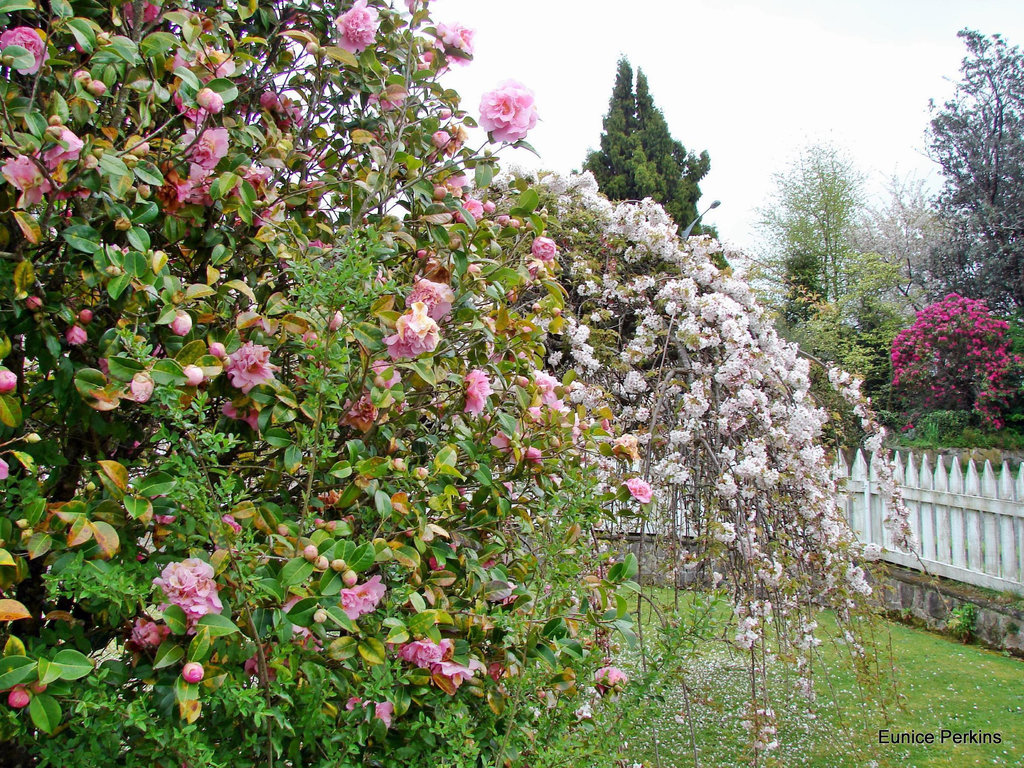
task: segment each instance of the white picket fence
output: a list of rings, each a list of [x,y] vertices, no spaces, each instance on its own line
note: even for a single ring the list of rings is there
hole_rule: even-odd
[[[834,476],[845,481],[847,519],[861,541],[883,547],[883,559],[892,563],[987,588],[1024,595],[1024,463],[1014,475],[1005,461],[997,472],[987,460],[979,476],[975,462],[970,461],[965,474],[957,459],[937,458],[933,467],[927,456],[908,455],[906,461],[896,454],[896,478],[910,512],[910,522],[917,545],[916,555],[896,550],[883,522],[888,513],[885,501],[878,492],[877,471],[859,450],[850,466],[841,455],[833,468]]]

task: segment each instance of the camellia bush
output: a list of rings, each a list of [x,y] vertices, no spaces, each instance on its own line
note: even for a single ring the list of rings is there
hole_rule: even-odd
[[[527,226],[496,224],[486,192],[496,167],[492,152],[467,149],[465,131],[479,120],[494,143],[521,143],[538,118],[531,91],[513,80],[496,85],[471,116],[438,76],[472,58],[472,31],[430,20],[425,2],[181,3],[0,0],[0,488],[1,737],[10,760],[41,764],[178,766],[236,765],[488,765],[520,762],[544,743],[540,710],[557,713],[582,683],[608,678],[608,631],[630,631],[624,605],[614,593],[637,572],[632,558],[606,569],[586,539],[601,508],[581,454],[606,432],[585,408],[569,409],[561,401],[562,384],[544,372],[543,320],[557,317],[562,290],[525,260],[545,244],[535,193],[523,193],[515,211]],[[517,302],[527,283],[549,293],[543,314],[522,312]]]
[[[915,323],[898,334],[892,343],[893,385],[906,399],[914,413],[942,410],[975,411],[987,428],[998,429],[1003,426],[1003,415],[1020,386],[1020,358],[1010,352],[1012,341],[1008,333],[1010,324],[993,316],[984,302],[951,294],[918,312]]]

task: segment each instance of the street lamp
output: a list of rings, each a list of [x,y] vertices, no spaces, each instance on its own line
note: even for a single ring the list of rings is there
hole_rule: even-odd
[[[681,238],[684,240],[688,238],[696,225],[702,218],[705,214],[721,205],[721,201],[715,199],[706,210],[695,218],[688,226],[682,234]]]

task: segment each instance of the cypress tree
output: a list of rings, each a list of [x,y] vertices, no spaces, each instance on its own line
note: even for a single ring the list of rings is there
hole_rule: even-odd
[[[697,202],[700,196],[699,182],[710,169],[710,159],[706,151],[697,156],[672,137],[663,114],[655,105],[644,73],[637,71],[635,92],[633,86],[633,71],[627,59],[623,58],[619,62],[608,113],[604,119],[599,151],[589,153],[583,168],[593,172],[601,190],[612,200],[626,200],[650,197],[662,204],[681,230],[697,217]]]

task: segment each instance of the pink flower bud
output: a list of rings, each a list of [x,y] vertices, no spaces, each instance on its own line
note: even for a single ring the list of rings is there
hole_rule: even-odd
[[[98,97],[103,95],[107,92],[107,87],[101,80],[90,80],[86,86],[87,90],[94,96]]]
[[[225,346],[219,342],[211,342],[209,345],[209,350],[211,355],[219,359],[224,359],[228,357]]]
[[[25,707],[30,703],[31,697],[27,690],[22,686],[15,686],[10,692],[8,698],[8,704],[13,708],[19,709]]]
[[[5,394],[14,390],[17,385],[17,378],[16,374],[6,368],[2,368],[0,371],[0,394]]]
[[[43,305],[42,299],[37,296],[29,296],[25,301],[27,308],[33,311],[40,309]]]
[[[441,120],[446,120],[452,118],[452,111],[446,108],[439,111],[439,116]]]
[[[211,114],[218,114],[223,110],[224,102],[220,94],[209,88],[203,88],[198,93],[196,99],[198,105]]]
[[[351,570],[346,570],[342,576],[342,580],[346,587],[354,587],[358,580],[358,574]]]
[[[183,370],[188,385],[194,387],[200,385],[204,379],[204,374],[203,369],[195,365],[186,365]]]
[[[308,561],[312,562],[317,559],[319,554],[317,546],[313,544],[309,544],[304,548],[303,553],[304,558]]]
[[[197,662],[187,662],[184,666],[181,673],[182,678],[188,683],[192,684],[200,682],[203,678],[205,673],[202,665]]]
[[[73,75],[73,79],[83,84],[86,84],[92,80],[90,73],[84,70],[77,70]]]
[[[192,318],[186,311],[179,310],[170,324],[170,328],[173,333],[180,336],[185,336],[192,330]]]
[[[329,326],[329,331],[337,331],[342,325],[344,321],[344,317],[340,311],[336,311],[330,321]]]
[[[451,136],[447,131],[439,130],[432,135],[432,141],[435,147],[439,149],[443,149],[451,142]]]
[[[467,266],[467,272],[471,275],[476,276],[480,275],[482,270],[479,264],[474,263]]]
[[[492,201],[488,200],[483,203],[483,207],[485,212],[489,214],[494,212],[496,208],[496,204]]]
[[[78,317],[79,321],[84,325],[88,325],[92,320],[94,316],[92,310],[88,309],[84,309],[79,312]]]
[[[146,403],[150,398],[154,390],[154,381],[151,375],[147,372],[138,372],[133,378],[130,385],[131,394],[134,401],[140,403]]]
[[[69,345],[78,346],[84,344],[88,338],[87,332],[80,326],[74,325],[65,332],[66,339]]]

